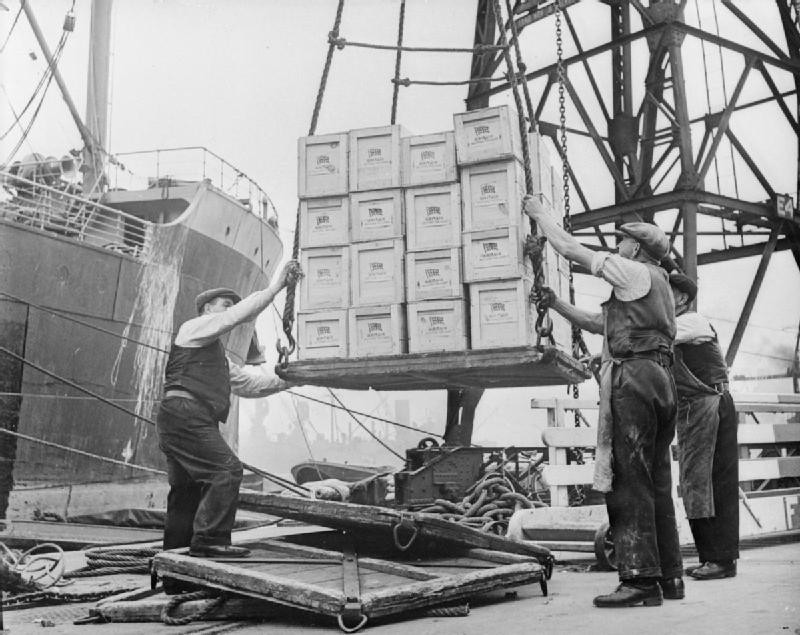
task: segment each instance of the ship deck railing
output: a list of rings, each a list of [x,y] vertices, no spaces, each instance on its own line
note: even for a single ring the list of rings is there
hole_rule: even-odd
[[[109,182],[115,189],[136,190],[166,187],[188,182],[209,181],[215,188],[237,200],[257,216],[264,219],[277,216],[277,210],[266,192],[249,176],[217,154],[202,145],[117,153],[108,170]]]
[[[140,259],[147,257],[153,234],[154,223],[83,197],[78,192],[76,186],[61,180],[50,185],[20,177],[8,172],[0,171],[5,191],[0,193],[0,218],[66,238],[88,243],[98,247]]]

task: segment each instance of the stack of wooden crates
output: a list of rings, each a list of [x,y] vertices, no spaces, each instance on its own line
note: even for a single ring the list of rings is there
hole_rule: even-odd
[[[410,137],[401,126],[369,128],[299,139],[299,174],[301,264],[306,274],[298,289],[298,359],[369,356],[529,345],[535,343],[535,314],[528,300],[533,274],[521,250],[530,226],[520,207],[525,185],[517,115],[505,105],[454,115],[455,131]],[[562,216],[553,180],[554,168],[545,142],[537,134],[531,134],[531,160],[536,188],[558,219]],[[565,294],[566,266],[548,246],[545,262],[545,278],[559,295]],[[556,319],[555,342],[569,348],[569,325]]]

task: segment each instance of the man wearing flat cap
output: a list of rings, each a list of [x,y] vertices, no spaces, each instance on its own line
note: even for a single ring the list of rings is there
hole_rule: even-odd
[[[302,276],[299,264],[293,260],[288,262],[269,286],[242,299],[234,290],[226,288],[209,289],[196,297],[197,317],[188,320],[180,326],[171,349],[165,371],[164,394],[157,417],[159,444],[167,459],[169,490],[164,536],[164,550],[188,546],[190,555],[216,558],[248,556],[249,550],[231,545],[231,534],[238,502],[239,487],[242,479],[242,464],[221,436],[218,423],[226,421],[230,406],[230,394],[252,398],[263,397],[285,389],[289,384],[276,376],[253,368],[236,366],[229,361],[220,338],[237,326],[255,319],[273,300],[282,289]]]
[[[538,298],[579,327],[604,336],[603,361],[601,370],[599,419],[593,488],[604,493],[617,558],[620,583],[615,592],[594,598],[595,607],[660,606],[664,598],[677,599],[684,597],[682,562],[671,490],[670,445],[675,432],[677,405],[676,392],[671,370],[672,348],[676,330],[673,298],[665,271],[658,264],[668,253],[669,243],[663,231],[653,224],[636,222],[621,225],[617,254],[589,250],[556,224],[537,197],[526,196],[523,208],[558,253],[613,285],[610,298],[602,304],[602,313],[587,312],[555,297],[551,289],[544,288]]]
[[[690,577],[700,580],[710,580],[736,576],[739,537],[738,466],[737,416],[734,403],[728,389],[727,366],[714,328],[706,318],[690,309],[698,287],[692,279],[674,271],[669,278],[675,299],[677,331],[673,372],[679,397],[677,430],[680,486],[684,505],[701,565],[686,569]]]

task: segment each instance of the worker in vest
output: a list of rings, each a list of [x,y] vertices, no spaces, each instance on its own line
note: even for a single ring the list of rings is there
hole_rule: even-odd
[[[666,272],[658,263],[668,253],[669,243],[663,231],[649,223],[628,223],[621,225],[617,254],[589,250],[556,224],[538,197],[526,196],[523,209],[558,253],[607,281],[613,288],[610,298],[602,304],[602,313],[588,312],[556,298],[550,289],[542,289],[535,299],[548,305],[579,327],[605,336],[600,388],[600,408],[593,488],[604,493],[617,558],[620,583],[615,592],[594,598],[594,605],[605,608],[661,605],[663,600],[684,598],[683,571],[671,488],[670,445],[675,432],[677,401],[671,367],[675,327],[674,304]]]
[[[242,464],[220,434],[219,423],[227,420],[230,404],[230,394],[254,398],[267,396],[288,387],[287,382],[258,368],[237,366],[229,362],[220,337],[240,325],[256,318],[285,286],[297,281],[302,275],[299,264],[293,260],[288,262],[269,286],[242,299],[232,289],[220,288],[205,291],[196,297],[196,306],[199,316],[186,321],[179,328],[166,364],[164,394],[157,417],[159,444],[167,459],[169,490],[163,547],[167,549],[190,546],[190,555],[204,557],[246,557],[250,553],[247,549],[230,545],[243,470]]]
[[[693,579],[708,580],[736,576],[736,560],[738,556],[739,531],[737,414],[728,387],[727,367],[714,329],[707,319],[690,309],[697,292],[697,286],[692,279],[675,271],[670,277],[676,308],[677,334],[675,344],[675,363],[673,370],[679,398],[677,432],[681,494],[701,565],[685,570]]]

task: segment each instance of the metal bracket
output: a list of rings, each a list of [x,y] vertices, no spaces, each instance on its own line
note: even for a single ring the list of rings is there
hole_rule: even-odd
[[[354,542],[351,536],[343,532],[342,567],[343,592],[345,603],[337,619],[339,627],[343,632],[352,633],[361,629],[366,623],[368,618],[362,612],[362,605],[360,599],[360,584],[357,555]]]

